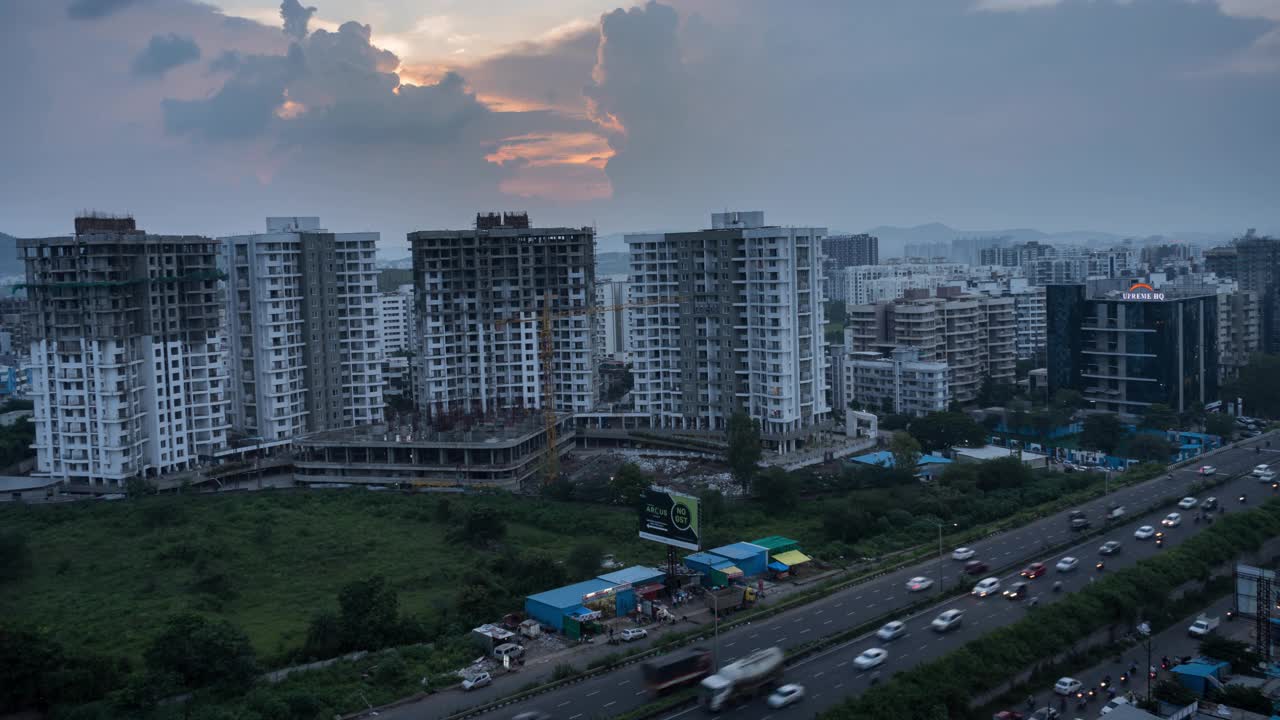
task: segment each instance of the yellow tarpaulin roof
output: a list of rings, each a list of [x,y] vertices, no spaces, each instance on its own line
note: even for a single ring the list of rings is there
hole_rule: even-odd
[[[723,573],[728,577],[739,576],[744,574],[741,569],[732,565],[716,568],[717,571]]]
[[[794,550],[774,555],[773,559],[786,565],[792,566],[811,561],[811,558],[799,551]]]

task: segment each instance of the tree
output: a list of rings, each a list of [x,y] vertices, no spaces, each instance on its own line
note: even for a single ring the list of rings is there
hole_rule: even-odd
[[[754,496],[765,504],[770,510],[785,512],[795,509],[799,502],[799,491],[798,484],[792,475],[781,468],[771,467],[760,473],[756,477],[752,487]]]
[[[707,488],[698,493],[700,512],[702,516],[702,524],[706,525],[710,522],[719,522],[724,515],[726,505],[723,492],[716,488]]]
[[[984,491],[1016,488],[1024,486],[1032,480],[1032,473],[1025,463],[1016,457],[1006,457],[982,463],[977,473],[977,487]]]
[[[1081,443],[1085,446],[1111,455],[1119,445],[1124,435],[1124,428],[1118,416],[1112,413],[1093,413],[1085,416],[1081,438]]]
[[[144,653],[145,664],[152,675],[173,677],[182,688],[189,690],[218,685],[225,689],[242,689],[251,684],[258,671],[253,649],[246,635],[239,629],[224,620],[208,620],[195,614],[180,614],[169,618],[159,635],[154,638]]]
[[[1083,396],[1080,392],[1067,388],[1063,388],[1056,391],[1052,398],[1052,405],[1060,410],[1071,411],[1085,407],[1087,404]]]
[[[740,410],[732,414],[728,422],[726,460],[740,486],[746,489],[750,484],[762,454],[759,423],[744,412]]]
[[[1268,354],[1256,354],[1251,357],[1246,365],[1238,372],[1237,377],[1223,388],[1221,395],[1224,400],[1234,401],[1238,398],[1244,398],[1245,412],[1250,415],[1266,417],[1280,417],[1280,355]]]
[[[575,579],[584,579],[594,577],[599,574],[603,557],[600,545],[593,543],[578,543],[571,549],[566,561],[571,575]]]
[[[32,554],[25,535],[14,531],[0,532],[0,584],[14,581],[29,575],[32,569]]]
[[[1133,435],[1127,443],[1126,456],[1131,459],[1154,462],[1165,463],[1169,462],[1173,453],[1173,449],[1170,443],[1164,438],[1158,435],[1140,432]]]
[[[343,586],[338,595],[340,635],[343,650],[378,649],[396,644],[400,639],[401,625],[398,612],[398,595],[381,575],[351,582]]]
[[[1215,412],[1207,414],[1204,421],[1205,429],[1207,433],[1221,437],[1224,442],[1229,442],[1233,435],[1235,428],[1235,424],[1234,420],[1231,416],[1221,412]]]
[[[480,543],[486,543],[500,540],[506,533],[506,523],[495,509],[485,507],[469,508],[463,517],[462,523],[456,532],[462,540]]]
[[[1248,643],[1234,640],[1215,634],[1211,634],[1203,637],[1199,645],[1200,655],[1230,663],[1233,672],[1244,674],[1255,674],[1257,665],[1262,659],[1260,654],[1252,649]]]
[[[1059,418],[1059,414],[1052,411],[1038,411],[1031,413],[1029,420],[1033,431],[1037,439],[1042,443],[1046,443],[1050,434],[1058,424]]]
[[[944,412],[935,412],[924,417],[913,420],[908,427],[910,434],[918,440],[922,447],[932,450],[939,450],[959,445],[978,446],[985,444],[987,432],[983,426],[964,413]]]
[[[895,468],[910,472],[917,466],[921,453],[921,445],[913,436],[906,432],[898,431],[893,434],[889,448],[894,458]]]
[[[1140,427],[1144,429],[1165,430],[1178,429],[1179,423],[1179,415],[1167,405],[1161,404],[1149,405],[1143,415]]]
[[[1002,406],[1012,398],[1016,391],[1016,387],[1010,383],[995,382],[990,376],[984,376],[979,391],[977,403],[982,407]]]
[[[639,508],[644,499],[645,493],[652,484],[652,478],[633,463],[624,463],[610,479],[610,489],[614,502],[621,505]]]

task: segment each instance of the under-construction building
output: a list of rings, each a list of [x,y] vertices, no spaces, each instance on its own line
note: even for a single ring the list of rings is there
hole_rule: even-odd
[[[481,213],[471,230],[420,231],[407,234],[412,248],[417,331],[417,399],[421,412],[430,418],[455,413],[490,413],[509,408],[545,408],[541,343],[549,341],[551,408],[561,412],[584,412],[591,409],[595,394],[597,369],[594,364],[593,310],[595,305],[594,229],[587,227],[532,228],[526,213]],[[545,324],[548,337],[539,335]]]
[[[19,251],[26,264],[31,368],[37,474],[76,484],[123,486],[130,479],[189,469],[225,446],[227,393],[220,361],[219,312],[221,305],[216,241],[202,236],[151,235],[137,230],[133,218],[77,217],[74,236],[19,240]]]

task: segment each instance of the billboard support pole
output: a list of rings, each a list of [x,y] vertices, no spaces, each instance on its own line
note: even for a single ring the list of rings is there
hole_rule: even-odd
[[[1257,579],[1256,600],[1256,629],[1258,649],[1262,655],[1265,663],[1269,666],[1271,662],[1272,651],[1271,626],[1272,583],[1270,577],[1262,576]]]

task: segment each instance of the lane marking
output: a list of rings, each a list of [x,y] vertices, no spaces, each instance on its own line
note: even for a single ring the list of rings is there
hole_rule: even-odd
[[[598,689],[587,694],[586,697],[590,697],[600,693]]]
[[[620,682],[619,681],[619,686],[625,685],[630,683],[631,681],[632,680],[628,679]]]
[[[607,703],[602,707],[605,707],[606,708],[615,704],[616,704],[616,701],[612,701],[608,703]]]
[[[572,701],[566,701],[560,704],[556,707],[564,707],[569,705],[572,704]]]

